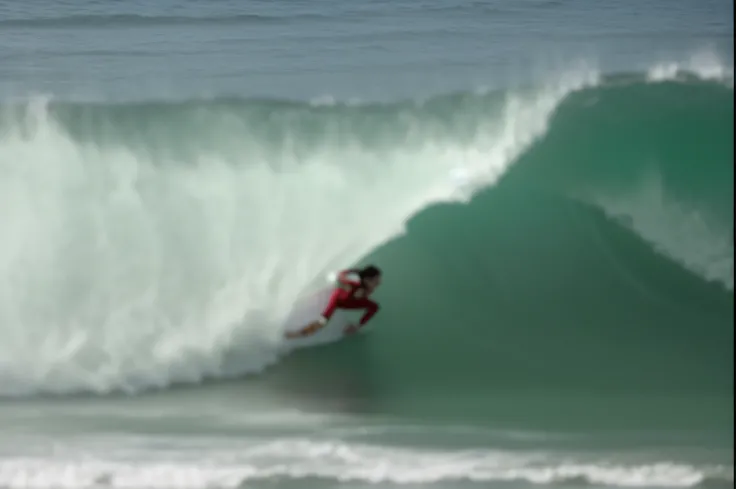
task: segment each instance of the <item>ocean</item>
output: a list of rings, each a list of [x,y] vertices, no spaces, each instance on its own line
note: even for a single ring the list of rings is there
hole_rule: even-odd
[[[733,1],[723,0],[537,0],[213,1],[0,0],[0,488],[515,489],[734,487],[734,296],[733,292],[734,178]],[[337,342],[334,337],[299,346],[282,338],[294,305],[328,286],[326,275],[370,262],[384,269],[383,284],[375,294],[382,309],[362,334]]]

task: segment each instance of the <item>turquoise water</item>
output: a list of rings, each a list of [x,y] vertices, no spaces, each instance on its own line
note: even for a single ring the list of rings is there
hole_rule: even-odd
[[[723,1],[619,2],[612,6],[565,0],[512,2],[166,2],[162,3],[64,2],[0,3],[0,223],[0,487],[333,487],[501,487],[729,487],[733,486],[733,4]],[[297,349],[281,340],[285,320],[303,297],[325,286],[325,275],[348,265],[372,262],[387,273],[377,296],[383,308],[364,335]]]

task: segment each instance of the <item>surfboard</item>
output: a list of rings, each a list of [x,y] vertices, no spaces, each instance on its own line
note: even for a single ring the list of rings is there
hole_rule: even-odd
[[[307,345],[333,341],[345,336],[345,329],[352,324],[357,324],[364,311],[360,310],[346,310],[338,309],[333,315],[328,324],[315,332],[306,336],[289,337],[289,333],[295,333],[306,327],[319,318],[327,304],[336,284],[337,273],[331,273],[326,276],[327,284],[314,293],[300,298],[294,305],[284,325],[284,337],[286,341]]]

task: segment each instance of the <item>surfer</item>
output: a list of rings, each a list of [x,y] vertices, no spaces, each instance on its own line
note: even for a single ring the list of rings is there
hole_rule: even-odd
[[[337,277],[338,285],[334,290],[320,318],[299,331],[287,333],[287,337],[291,338],[309,335],[314,333],[325,326],[337,309],[366,309],[357,326],[352,324],[345,329],[345,333],[355,333],[369,321],[379,311],[379,305],[369,298],[375,289],[380,285],[382,273],[378,267],[370,265],[360,269],[349,269],[340,272]],[[357,280],[350,278],[351,273],[357,275]]]

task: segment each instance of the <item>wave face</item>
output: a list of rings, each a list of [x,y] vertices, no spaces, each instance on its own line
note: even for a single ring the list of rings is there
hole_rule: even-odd
[[[687,389],[721,393],[732,386],[733,338],[733,87],[688,77],[672,81],[635,76],[601,80],[596,73],[582,73],[529,89],[459,93],[426,100],[387,104],[304,103],[279,100],[222,99],[130,104],[70,103],[40,100],[0,108],[0,189],[5,236],[0,245],[0,395],[138,390],[258,372],[285,353],[280,327],[297,297],[319,284],[326,273],[363,259],[378,261],[387,273],[372,339],[376,384],[386,392],[430,391],[441,382],[470,391],[537,386],[577,389]],[[319,362],[332,361],[361,342],[343,344]]]
[[[387,268],[379,341],[371,346],[372,367],[382,389],[399,393],[409,390],[428,395],[441,384],[444,395],[526,389],[595,395],[724,396],[732,403],[733,370],[733,93],[730,88],[697,82],[649,84],[614,79],[609,83],[574,93],[563,102],[550,120],[548,132],[518,158],[496,185],[476,195],[468,205],[443,204],[427,210],[409,222],[407,234],[368,257]]]

